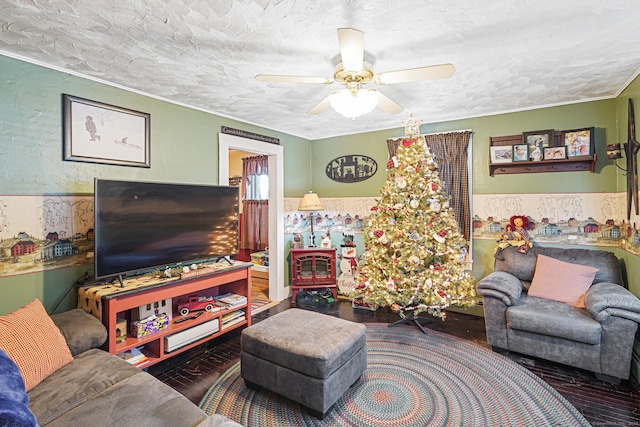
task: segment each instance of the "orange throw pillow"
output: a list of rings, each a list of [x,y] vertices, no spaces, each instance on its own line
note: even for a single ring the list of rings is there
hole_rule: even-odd
[[[26,390],[30,390],[55,371],[74,360],[64,337],[47,313],[41,302],[37,298],[14,312],[0,316],[0,346],[18,366],[25,382]]]
[[[579,308],[585,308],[584,299],[584,295],[593,282],[595,276],[599,269],[593,267],[576,264],[572,264],[542,255],[538,255],[533,279],[527,295],[563,302]]]

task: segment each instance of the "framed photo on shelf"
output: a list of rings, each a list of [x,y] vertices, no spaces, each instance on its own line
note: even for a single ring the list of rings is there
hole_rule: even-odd
[[[513,146],[510,145],[506,146],[490,146],[490,163],[511,163],[512,161],[513,150]]]
[[[594,127],[588,128],[562,131],[562,140],[567,150],[567,157],[570,158],[575,157],[590,156],[592,157],[594,153]]]
[[[560,147],[550,147],[544,148],[544,159],[547,160],[557,160],[566,159],[567,155],[566,146],[562,146]]]
[[[523,133],[523,144],[528,144],[529,160],[541,160],[543,157],[543,152],[544,148],[554,145],[554,129],[549,130],[533,131]]]
[[[150,114],[63,94],[63,120],[64,160],[150,168]]]
[[[513,161],[516,162],[523,161],[527,161],[529,160],[528,151],[528,147],[530,147],[526,144],[518,144],[513,146]]]

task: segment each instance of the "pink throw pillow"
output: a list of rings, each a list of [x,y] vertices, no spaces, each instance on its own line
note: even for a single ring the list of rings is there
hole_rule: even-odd
[[[584,299],[584,295],[591,285],[596,274],[599,270],[593,267],[569,263],[542,255],[538,255],[533,280],[527,295],[529,295],[566,303],[579,308],[585,308]]]

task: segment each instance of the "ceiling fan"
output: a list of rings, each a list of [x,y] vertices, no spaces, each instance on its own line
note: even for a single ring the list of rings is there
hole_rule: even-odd
[[[331,106],[338,112],[347,117],[353,118],[369,112],[377,107],[389,114],[397,114],[403,111],[403,107],[376,89],[367,89],[363,87],[370,83],[382,85],[451,77],[456,70],[452,64],[444,64],[393,71],[378,74],[374,73],[371,64],[364,61],[364,32],[350,28],[339,28],[337,32],[341,58],[342,62],[337,65],[333,78],[280,75],[259,74],[255,77],[258,81],[265,82],[328,84],[338,83],[344,85],[345,89],[335,91],[326,97],[306,113],[312,115],[319,114]]]

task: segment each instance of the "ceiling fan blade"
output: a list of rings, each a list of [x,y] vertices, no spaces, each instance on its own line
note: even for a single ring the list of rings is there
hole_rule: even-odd
[[[307,112],[308,115],[316,115],[321,113],[328,109],[330,106],[330,95],[328,95],[322,100]]]
[[[323,84],[331,84],[335,82],[331,79],[320,77],[293,76],[281,75],[277,75],[259,74],[254,78],[261,82],[293,83],[300,83]]]
[[[451,77],[455,73],[455,68],[451,63],[438,65],[421,67],[410,69],[401,70],[382,73],[376,76],[375,81],[379,84],[390,84],[407,82],[445,78]]]
[[[395,115],[401,113],[404,109],[404,108],[379,91],[378,91],[378,102],[377,107],[383,111],[389,114]]]
[[[346,71],[357,73],[361,72],[363,68],[364,56],[364,33],[358,30],[350,28],[338,28],[338,39],[340,48],[340,52],[343,66]]]

